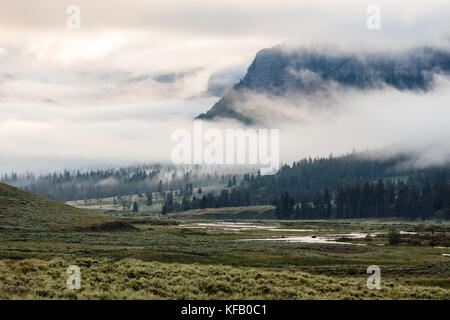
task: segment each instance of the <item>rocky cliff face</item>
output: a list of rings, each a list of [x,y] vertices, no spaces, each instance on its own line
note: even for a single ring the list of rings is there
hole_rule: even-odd
[[[431,48],[419,48],[408,51],[392,53],[375,53],[344,54],[333,52],[323,52],[303,49],[293,50],[280,46],[259,51],[249,68],[245,77],[228,92],[207,112],[198,116],[199,119],[233,118],[248,123],[252,123],[252,119],[240,108],[234,108],[239,102],[239,97],[247,92],[275,95],[281,95],[289,93],[302,94],[313,94],[320,90],[332,90],[336,88],[348,87],[360,90],[368,90],[385,86],[390,86],[400,90],[420,90],[427,91],[433,89],[433,75],[440,73],[446,74],[450,73],[450,52]]]

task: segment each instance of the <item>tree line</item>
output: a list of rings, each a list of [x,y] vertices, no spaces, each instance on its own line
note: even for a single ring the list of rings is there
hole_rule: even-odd
[[[277,217],[281,219],[382,218],[395,217],[425,220],[434,217],[448,218],[450,207],[450,193],[449,189],[450,175],[450,167],[446,166],[418,169],[404,165],[411,161],[411,155],[399,155],[389,158],[375,158],[360,154],[353,153],[337,158],[331,156],[327,158],[305,159],[295,162],[291,166],[285,165],[274,175],[244,174],[237,188],[208,193],[201,198],[193,198],[185,197],[179,206],[179,210],[236,206],[264,205],[271,204],[276,208]],[[227,186],[231,187],[237,184],[230,180]]]
[[[165,198],[162,210],[162,215],[172,212],[184,211],[192,209],[220,208],[223,207],[250,206],[252,202],[248,191],[243,188],[239,188],[225,189],[221,190],[220,193],[211,192],[202,195],[202,188],[198,189],[196,194],[195,194],[190,197],[187,193],[182,196],[181,202],[174,201],[173,193],[172,191],[167,194]]]
[[[283,193],[273,201],[278,219],[322,219],[371,218],[382,219],[387,218],[420,219],[424,221],[433,218],[450,219],[450,183],[442,183],[431,186],[428,182],[421,188],[401,182],[394,184],[381,179],[373,183],[366,183],[362,186],[359,185],[340,187],[331,194],[326,188],[323,192],[318,192],[311,198],[305,198],[298,202],[287,192]]]
[[[132,166],[115,169],[102,169],[86,171],[72,171],[66,170],[37,176],[31,173],[18,174],[14,172],[0,176],[0,181],[23,189],[32,193],[57,201],[66,201],[96,199],[154,192],[158,192],[181,189],[187,184],[202,186],[232,181],[234,174],[228,173],[222,173],[197,166],[185,167],[154,165],[143,165],[139,166]]]

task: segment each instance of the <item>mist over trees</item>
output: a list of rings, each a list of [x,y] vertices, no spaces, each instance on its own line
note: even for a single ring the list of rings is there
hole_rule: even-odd
[[[142,165],[140,166],[132,166],[115,169],[102,169],[86,171],[72,171],[66,170],[38,176],[31,173],[20,174],[14,173],[0,175],[0,181],[53,200],[62,201],[67,201],[91,199],[157,192],[164,192],[181,189],[187,184],[192,188],[222,183],[226,184],[233,177],[235,173],[226,168],[222,170],[199,166],[182,167],[157,165]],[[234,170],[245,172],[243,167]]]
[[[351,154],[346,156],[336,158],[331,156],[327,158],[306,159],[283,166],[277,174],[264,176],[257,174],[244,174],[242,181],[236,187],[235,178],[228,180],[227,188],[217,192],[211,192],[201,197],[197,195],[190,199],[188,194],[183,197],[181,210],[274,204],[278,219],[316,219],[375,218],[380,219],[394,217],[410,219],[450,218],[450,166],[422,169],[399,169],[404,162],[408,160],[408,156],[403,155],[387,159],[378,159],[364,158]]]
[[[264,205],[275,205],[277,219],[320,219],[371,218],[383,219],[393,217],[424,220],[432,218],[449,219],[450,209],[450,166],[446,165],[421,169],[404,166],[411,160],[411,156],[404,154],[386,158],[375,158],[353,153],[341,157],[313,158],[302,159],[290,165],[283,165],[275,175],[261,175],[259,171],[246,171],[242,168],[232,171],[206,170],[200,166],[187,168],[171,166],[132,166],[123,168],[72,172],[68,171],[37,176],[30,173],[21,175],[14,173],[1,176],[1,181],[54,200],[61,201],[97,199],[108,197],[118,197],[113,200],[125,209],[138,213],[140,208],[131,202],[125,202],[119,197],[136,194],[146,197],[141,205],[153,206],[153,192],[158,192],[163,200],[161,213],[165,215],[169,213],[196,209]],[[212,191],[204,191],[206,186]]]

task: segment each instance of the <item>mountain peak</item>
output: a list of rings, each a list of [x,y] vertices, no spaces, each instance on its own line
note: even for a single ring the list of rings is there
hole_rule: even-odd
[[[245,113],[245,108],[240,108],[241,98],[247,93],[252,93],[279,96],[293,93],[299,95],[310,95],[320,91],[325,91],[345,87],[361,90],[367,90],[389,86],[399,90],[418,90],[427,91],[432,89],[434,74],[450,73],[450,53],[444,50],[427,47],[414,49],[406,51],[369,53],[365,52],[352,53],[327,50],[299,49],[288,48],[283,46],[277,46],[260,50],[249,67],[244,78],[231,89],[207,112],[199,115],[197,119],[213,120],[219,118],[232,118],[248,124],[254,123],[251,115]]]

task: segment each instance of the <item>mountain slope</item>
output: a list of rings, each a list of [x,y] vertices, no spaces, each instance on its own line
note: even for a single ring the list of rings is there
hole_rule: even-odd
[[[241,103],[242,98],[246,93],[265,94],[278,96],[290,93],[305,95],[310,95],[319,91],[334,90],[338,88],[350,88],[358,90],[364,90],[389,86],[393,87],[399,90],[420,90],[427,91],[433,88],[433,75],[438,74],[448,74],[450,70],[450,53],[446,51],[432,48],[419,48],[408,51],[392,53],[363,53],[355,54],[332,52],[325,52],[303,49],[289,49],[281,46],[259,51],[249,68],[245,77],[220,99],[211,109],[196,118],[200,119],[233,118],[249,124],[254,120],[240,108],[234,108]]]
[[[104,215],[89,212],[79,209],[54,201],[46,199],[5,184],[0,183],[0,230],[35,231],[115,231],[132,230],[134,227],[115,218]]]

